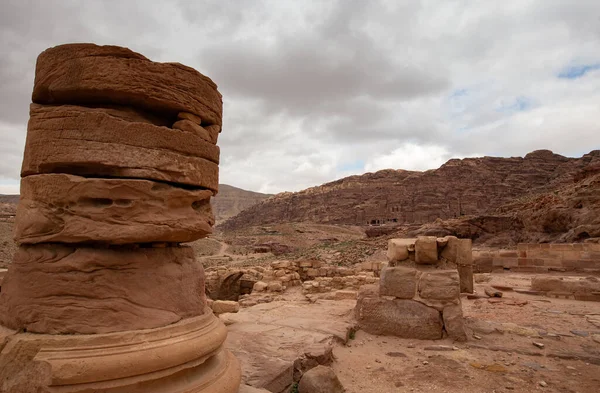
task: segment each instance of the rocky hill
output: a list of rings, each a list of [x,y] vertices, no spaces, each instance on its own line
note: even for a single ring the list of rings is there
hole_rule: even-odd
[[[242,211],[258,203],[271,196],[270,194],[264,194],[245,190],[224,184],[219,184],[219,192],[216,197],[212,198],[211,202],[215,219],[217,224],[222,222],[238,214]]]
[[[437,169],[423,172],[396,170],[386,170],[349,177],[294,193],[282,193],[269,198],[245,210],[220,225],[220,229],[233,230],[249,226],[288,222],[313,222],[333,224],[376,225],[424,224],[432,221],[490,214],[499,208],[522,198],[540,194],[561,188],[566,184],[572,184],[575,177],[600,164],[600,150],[596,150],[579,158],[568,158],[546,150],[538,150],[521,157],[502,158],[491,157],[452,159]]]

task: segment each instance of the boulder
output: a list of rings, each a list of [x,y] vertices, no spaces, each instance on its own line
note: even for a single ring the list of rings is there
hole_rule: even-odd
[[[267,290],[268,286],[268,284],[264,282],[260,281],[257,281],[253,286],[253,292],[262,292]]]
[[[402,299],[413,299],[416,293],[417,283],[419,274],[416,269],[404,267],[386,267],[381,271],[379,292],[381,296],[393,296]]]
[[[153,62],[129,49],[89,44],[69,44],[47,49],[38,56],[32,100],[36,103],[47,104],[116,104],[129,106],[174,117],[180,112],[187,112],[199,116],[204,124],[221,124],[222,108],[222,98],[215,83],[209,78],[189,67],[176,63],[161,63]]]
[[[298,393],[342,393],[345,391],[341,383],[334,372],[330,367],[319,365],[305,373],[300,380],[298,387]]]
[[[442,314],[444,324],[444,328],[451,339],[462,342],[467,341],[467,337],[463,315],[462,311],[462,307],[459,303],[459,305],[451,305],[444,308]]]
[[[435,264],[438,262],[437,239],[433,236],[419,236],[415,242],[415,262],[418,264]]]
[[[388,241],[387,258],[390,263],[398,262],[409,259],[409,255],[408,246],[415,243],[415,239],[391,239]]]
[[[239,311],[240,307],[239,303],[236,301],[220,300],[216,300],[212,302],[211,307],[214,313],[217,314],[231,313],[235,313]]]
[[[142,248],[96,248],[84,247],[76,248],[54,244],[40,244],[32,246],[21,246],[16,253],[8,273],[4,279],[0,296],[0,324],[16,330],[25,329],[29,332],[52,334],[91,334],[155,328],[172,324],[182,319],[202,314],[205,306],[203,266],[195,261],[192,247]]]
[[[425,299],[438,300],[450,302],[457,300],[460,294],[459,289],[459,278],[457,270],[440,270],[442,271],[423,272],[419,284],[418,293],[421,298]]]
[[[164,242],[174,243],[191,241],[204,237],[212,232],[211,228],[214,223],[210,202],[212,191],[206,190],[189,190],[147,180],[87,178],[62,174],[46,174],[25,177],[21,182],[21,201],[17,209],[17,219],[14,229],[15,238],[18,243],[27,244],[46,242],[75,243],[97,243],[118,244]]]
[[[267,286],[268,291],[273,292],[279,292],[283,291],[283,286],[281,282],[279,281],[273,281],[269,283],[268,284],[268,288]]]
[[[443,323],[440,312],[417,301],[400,299],[389,300],[379,296],[378,289],[376,285],[364,285],[359,291],[355,312],[360,328],[372,334],[383,335],[390,335],[407,338],[424,339],[441,339]]]

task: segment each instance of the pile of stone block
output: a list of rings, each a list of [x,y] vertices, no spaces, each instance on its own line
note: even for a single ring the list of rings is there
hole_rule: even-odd
[[[359,291],[355,313],[360,327],[369,333],[383,335],[392,335],[409,338],[426,339],[440,339],[446,335],[455,340],[462,341],[467,339],[463,319],[460,296],[461,288],[469,289],[468,280],[459,275],[461,265],[469,267],[471,246],[471,241],[449,237],[444,238],[420,237],[416,239],[393,239],[389,241],[388,254],[390,266],[382,268],[379,285],[364,285]],[[472,291],[472,270],[470,270],[470,287]]]
[[[442,266],[454,268],[458,269],[460,280],[460,288],[461,292],[473,293],[473,268],[472,245],[471,239],[462,239],[452,236],[447,236],[442,238],[438,238],[431,236],[421,236],[417,238],[403,239],[393,239],[389,240],[387,254],[389,266],[397,266],[409,264],[420,265],[426,265],[434,267],[438,267]]]

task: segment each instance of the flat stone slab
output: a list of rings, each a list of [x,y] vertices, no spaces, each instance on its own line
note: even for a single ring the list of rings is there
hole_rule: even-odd
[[[331,301],[319,300],[313,304],[294,303],[279,301],[246,308],[235,314],[223,314],[219,317],[228,325],[228,335],[225,345],[242,363],[242,382],[256,388],[264,388],[272,392],[281,392],[293,383],[294,364],[303,364],[297,360],[328,352],[335,341],[345,343],[354,327],[352,316],[355,301],[351,300]],[[327,357],[322,355],[322,359],[313,362],[313,367]]]

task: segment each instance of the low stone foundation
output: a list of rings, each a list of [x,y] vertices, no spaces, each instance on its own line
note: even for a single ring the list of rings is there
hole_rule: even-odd
[[[483,273],[501,270],[509,270],[515,272],[545,273],[551,271],[569,271],[593,273],[600,273],[600,244],[596,243],[550,244],[530,244],[522,243],[517,245],[517,249],[489,250],[473,250],[474,272]]]
[[[549,297],[566,298],[571,298],[576,300],[589,301],[600,301],[600,279],[593,277],[562,277],[554,276],[541,275],[531,278],[531,284],[532,290],[538,291]]]

